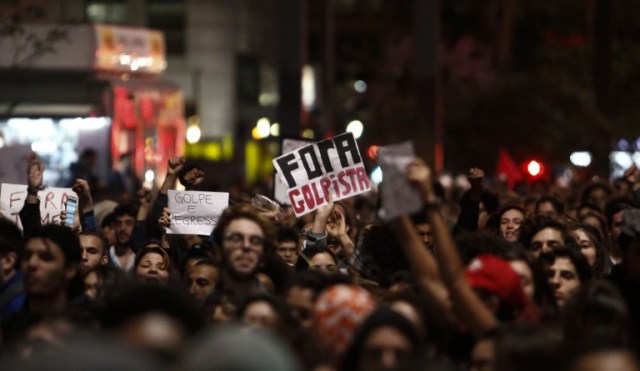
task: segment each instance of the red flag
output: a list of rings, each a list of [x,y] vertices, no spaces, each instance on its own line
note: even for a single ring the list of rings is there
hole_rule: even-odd
[[[499,154],[496,172],[500,180],[506,180],[509,189],[512,190],[515,184],[524,180],[524,177],[520,169],[515,162],[509,153],[503,148],[501,148]]]

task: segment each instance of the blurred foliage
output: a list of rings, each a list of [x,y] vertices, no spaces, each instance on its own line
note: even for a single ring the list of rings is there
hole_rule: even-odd
[[[612,19],[612,52],[609,57],[612,68],[611,85],[613,107],[610,115],[604,115],[597,109],[594,87],[594,50],[590,36],[590,16],[596,16],[589,6],[596,1],[563,0],[550,2],[531,2],[517,1],[517,9],[513,23],[509,67],[499,70],[494,62],[482,65],[488,70],[475,69],[472,75],[460,76],[455,73],[456,66],[444,63],[445,126],[447,142],[447,166],[460,169],[470,166],[467,159],[472,158],[481,166],[492,170],[499,146],[504,146],[518,161],[534,155],[550,161],[566,161],[570,152],[579,149],[589,149],[603,156],[611,144],[612,138],[623,136],[639,136],[640,100],[640,47],[637,36],[640,32],[640,18],[636,16],[640,7],[632,2],[615,2]],[[458,45],[471,39],[475,45],[463,49],[468,53],[467,64],[473,64],[480,55],[487,55],[496,49],[499,8],[511,0],[495,0],[480,2],[469,0],[443,0],[445,55],[459,49]],[[477,77],[495,75],[493,81]]]

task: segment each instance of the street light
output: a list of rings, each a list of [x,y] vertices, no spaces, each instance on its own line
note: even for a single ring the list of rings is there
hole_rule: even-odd
[[[362,136],[364,128],[364,127],[363,123],[359,120],[352,120],[347,126],[346,131],[349,132],[353,133],[354,137],[358,139]]]

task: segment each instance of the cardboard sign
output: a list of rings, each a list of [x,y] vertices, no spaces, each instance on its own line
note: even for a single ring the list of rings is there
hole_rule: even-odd
[[[422,199],[418,191],[410,184],[406,178],[406,168],[408,164],[414,156],[413,142],[409,141],[400,144],[392,145],[378,148],[378,162],[381,167],[383,175],[383,181],[381,189],[382,201],[382,207],[379,212],[379,216],[384,220],[390,220],[399,216],[414,213],[418,211],[422,208]]]
[[[77,198],[76,193],[69,188],[48,188],[39,192],[38,195],[40,202],[41,224],[47,224],[51,223],[60,224],[60,211],[64,210],[67,197],[71,195]],[[14,222],[22,229],[22,225],[19,217],[19,213],[25,203],[27,195],[27,185],[9,184],[3,183],[0,190],[0,213]]]
[[[355,139],[352,133],[344,133],[332,138],[309,145],[279,157],[273,160],[274,166],[288,189],[287,196],[296,216],[301,216],[311,212],[328,203],[328,197],[335,201],[354,196],[370,190],[371,184],[366,171]]]
[[[230,194],[219,192],[182,191],[169,190],[168,195],[168,204],[170,212],[170,225],[166,232],[169,234],[187,234],[210,235],[223,211],[228,207]]]
[[[287,192],[288,189],[282,178],[276,174],[274,178],[274,199],[283,205],[290,205],[290,201]],[[312,143],[308,140],[283,139],[281,149],[281,155],[289,153],[297,149],[299,149]]]
[[[0,183],[10,183],[15,184],[25,180],[25,164],[29,163],[29,157],[32,152],[30,145],[11,145],[0,148],[0,168]]]

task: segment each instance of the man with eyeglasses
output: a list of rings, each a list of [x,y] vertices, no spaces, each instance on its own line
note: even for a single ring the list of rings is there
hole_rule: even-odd
[[[266,254],[271,254],[275,253],[276,239],[275,228],[270,221],[259,215],[256,209],[248,204],[238,204],[228,208],[220,218],[213,233],[216,244],[221,247],[223,258],[221,276],[219,287],[222,294],[227,296],[234,305],[240,305],[246,297],[261,289],[261,285],[258,279],[257,274]]]

